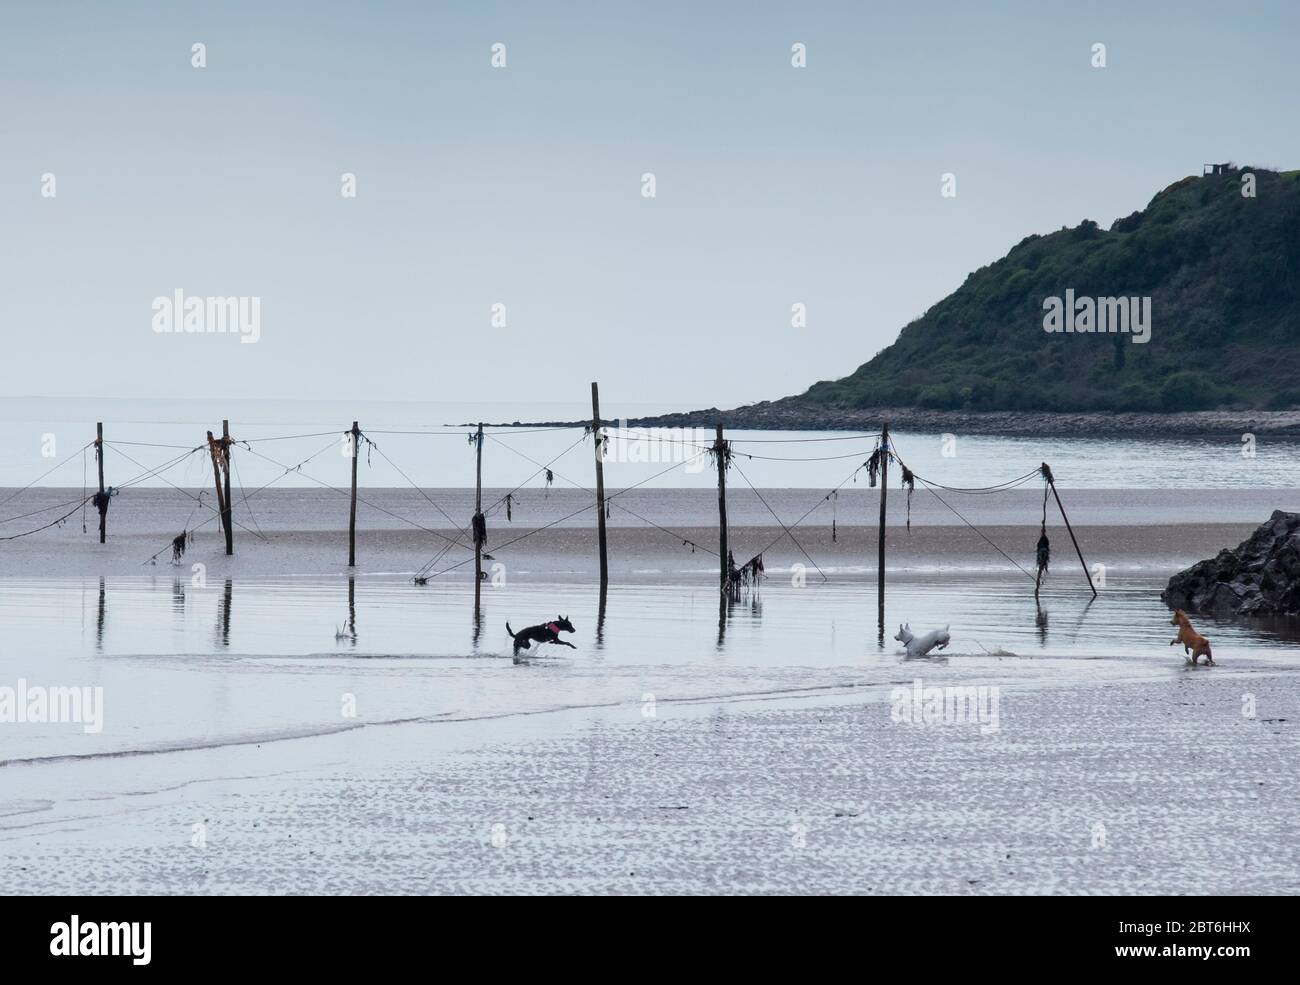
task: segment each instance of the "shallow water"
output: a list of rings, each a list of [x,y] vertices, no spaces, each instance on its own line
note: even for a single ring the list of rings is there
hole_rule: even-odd
[[[880,640],[875,580],[840,572],[833,583],[794,587],[774,573],[758,590],[743,591],[722,608],[712,577],[611,588],[602,622],[594,592],[542,582],[485,590],[481,630],[475,632],[467,586],[417,586],[396,578],[303,578],[290,581],[228,581],[203,588],[162,578],[4,580],[0,608],[0,626],[6,654],[53,653],[183,659],[184,655],[294,656],[305,660],[334,661],[354,658],[473,659],[510,656],[505,622],[520,629],[558,607],[579,626],[579,651],[550,647],[546,656],[572,663],[603,661],[647,665],[723,661],[734,666],[842,666],[899,649],[893,638],[900,620],[917,627],[955,626],[955,654],[1009,649],[1022,656],[1121,656],[1139,659],[1166,636],[1167,610],[1158,599],[1164,580],[1146,576],[1113,576],[1096,601],[1090,599],[1086,586],[1059,579],[1044,589],[1036,607],[1030,583],[997,573],[906,574],[890,578],[886,606],[886,640]],[[1226,641],[1252,641],[1261,657],[1289,652],[1296,635],[1285,624],[1223,623],[1215,631]]]
[[[1060,683],[1103,676],[1173,672],[1183,666],[1159,593],[1162,581],[1143,575],[1113,577],[1096,602],[1068,580],[1051,581],[1036,607],[1030,584],[1006,574],[962,572],[892,577],[882,634],[871,579],[841,573],[831,584],[796,587],[778,576],[722,606],[711,576],[611,588],[602,622],[594,593],[542,581],[486,590],[481,628],[475,632],[465,585],[418,587],[398,578],[313,578],[219,582],[202,589],[164,578],[6,579],[0,587],[0,683],[104,687],[105,726],[93,736],[73,725],[6,727],[5,761],[233,744],[339,731],[357,724],[340,710],[344,694],[356,697],[366,723],[507,715],[532,710],[635,701],[645,692],[694,696],[909,679],[923,667],[949,666],[967,673],[1013,673]],[[1223,666],[1240,671],[1300,668],[1295,628],[1197,621]],[[576,625],[575,650],[552,646],[534,651],[524,665],[514,665],[504,623],[520,629],[561,607]],[[953,644],[927,661],[907,661],[893,637],[904,620],[920,631],[948,624]]]

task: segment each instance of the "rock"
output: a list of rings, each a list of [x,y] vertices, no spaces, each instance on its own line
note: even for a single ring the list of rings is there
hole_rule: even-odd
[[[1219,617],[1300,615],[1300,514],[1278,510],[1235,550],[1224,549],[1212,559],[1204,560],[1172,576],[1161,598],[1172,608]]]

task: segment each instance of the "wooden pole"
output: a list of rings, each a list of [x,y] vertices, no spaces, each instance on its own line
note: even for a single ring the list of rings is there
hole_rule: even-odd
[[[98,469],[98,477],[99,499],[101,503],[105,492],[104,477],[103,438],[103,422],[97,422],[97,437],[95,443],[96,454]],[[106,543],[106,510],[99,508],[99,539],[101,544]]]
[[[1093,597],[1097,597],[1097,593],[1092,577],[1075,536],[1056,489],[1052,473],[1047,463],[1042,463],[1041,470],[1049,486],[1075,548]]]
[[[476,442],[476,483],[475,516],[476,526],[481,516],[482,486],[481,474],[482,465],[483,427],[481,421],[477,427]],[[476,622],[480,619],[480,610],[482,574],[482,542],[476,529],[474,533],[475,549],[475,589],[474,618]]]
[[[224,490],[223,523],[225,530],[226,552],[227,557],[233,555],[233,533],[232,510],[230,449],[231,445],[228,420],[223,420],[222,457],[224,476]]]
[[[601,422],[599,406],[598,384],[594,380],[591,384],[592,404],[592,431],[595,449],[596,502],[597,508],[600,584],[600,594],[603,603],[608,584],[607,539],[603,471],[603,444],[601,440]]]
[[[880,462],[880,482],[881,488],[879,514],[878,549],[878,615],[880,627],[884,626],[886,569],[885,565],[886,549],[886,532],[889,442],[889,425],[887,421],[882,425],[881,440],[882,456]]]
[[[728,537],[728,528],[726,506],[726,486],[725,479],[729,454],[728,444],[723,437],[723,429],[720,423],[715,426],[715,443],[714,448],[718,471],[719,540],[720,572],[720,591],[725,594],[729,588]]]
[[[354,420],[351,431],[352,448],[351,477],[351,491],[349,525],[349,567],[355,567],[355,543],[359,441],[360,434],[358,422]]]
[[[225,507],[223,489],[220,471],[218,444],[211,430],[206,432],[213,467],[215,491],[221,523],[224,528],[227,521],[227,515]]]

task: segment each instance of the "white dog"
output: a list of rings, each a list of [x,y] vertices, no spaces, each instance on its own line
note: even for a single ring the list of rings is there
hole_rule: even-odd
[[[899,632],[894,638],[903,643],[908,657],[917,657],[926,655],[933,649],[944,649],[951,643],[947,625],[941,630],[934,630],[922,636],[916,636],[911,632],[909,624],[902,624]]]

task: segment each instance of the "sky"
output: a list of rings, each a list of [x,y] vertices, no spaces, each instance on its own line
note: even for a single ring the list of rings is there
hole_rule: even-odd
[[[1023,238],[1091,218],[1106,226],[1206,162],[1229,160],[1285,169],[1300,167],[1296,59],[1300,6],[1288,3],[538,3],[83,3],[6,1],[0,33],[0,267],[6,348],[0,364],[0,396],[426,401],[581,404],[596,379],[605,399],[667,410],[729,406],[801,392],[814,382],[846,375],[893,340],[901,328]],[[155,299],[182,296],[258,298],[257,343],[232,334],[155,332]],[[807,67],[792,66],[792,45],[805,45]],[[955,175],[956,197],[941,196],[943,174]],[[356,197],[343,196],[343,174],[355,175]],[[493,67],[493,45],[504,44],[506,67]],[[806,325],[792,325],[793,305],[806,305]],[[205,45],[206,67],[192,65],[194,44]],[[1096,43],[1105,44],[1106,67],[1093,67]]]

